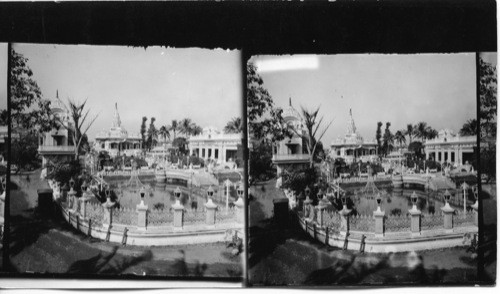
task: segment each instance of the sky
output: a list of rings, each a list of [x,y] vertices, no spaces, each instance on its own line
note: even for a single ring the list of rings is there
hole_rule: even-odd
[[[97,133],[104,129],[108,130],[112,124],[115,102],[117,102],[122,125],[129,133],[139,133],[143,115],[148,117],[147,125],[151,116],[156,118],[155,126],[158,130],[163,125],[169,125],[173,119],[179,120],[187,117],[202,127],[213,126],[221,130],[233,117],[242,117],[242,103],[241,60],[239,51],[213,50],[195,48],[179,49],[160,47],[138,48],[119,46],[50,45],[34,44],[14,44],[13,49],[25,56],[45,99],[55,99],[57,90],[64,103],[68,98],[82,103],[86,98],[92,116],[99,115],[87,134],[92,142]]]
[[[258,56],[251,59],[257,66],[265,87],[271,95],[277,107],[287,108],[290,96],[295,108],[300,111],[301,107],[311,110],[320,107],[319,115],[324,117],[325,122],[334,121],[321,141],[328,146],[335,138],[346,136],[350,108],[358,131],[364,139],[373,140],[375,136],[378,121],[391,123],[390,129],[394,134],[397,130],[406,129],[407,124],[414,124],[423,121],[437,130],[448,128],[458,132],[467,120],[476,116],[475,53],[462,54],[440,54],[386,55],[382,54],[287,56]],[[276,60],[284,62],[276,64]]]

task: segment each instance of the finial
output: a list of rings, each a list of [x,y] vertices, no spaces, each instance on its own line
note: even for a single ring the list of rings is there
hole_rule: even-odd
[[[350,116],[352,116],[352,109],[350,107]]]
[[[291,97],[289,97],[289,106],[291,107],[292,106]]]
[[[58,88],[56,91],[56,98],[59,99],[58,94]]]

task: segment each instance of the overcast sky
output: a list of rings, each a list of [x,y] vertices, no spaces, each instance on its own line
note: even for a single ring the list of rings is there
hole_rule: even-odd
[[[328,122],[333,119],[333,123],[322,140],[324,144],[330,144],[333,139],[346,134],[350,108],[359,133],[366,139],[374,139],[378,121],[390,122],[392,132],[405,128],[408,123],[414,124],[424,121],[437,130],[448,128],[458,131],[467,120],[476,116],[475,55],[471,54],[430,54],[396,55],[369,54],[357,55],[297,56],[301,58],[300,63],[289,56],[265,56],[253,57],[252,62],[264,69],[258,73],[263,77],[264,85],[272,96],[276,105],[284,108],[288,106],[288,100],[291,96],[293,106],[300,111],[301,106],[311,110],[321,105],[320,112]],[[283,64],[293,64],[299,67],[276,65],[275,60],[288,59]]]
[[[182,119],[188,117],[202,127],[214,126],[221,130],[232,117],[242,117],[241,65],[240,55],[238,51],[194,49],[176,49],[161,47],[138,48],[110,46],[15,44],[12,48],[29,59],[28,63],[34,74],[33,77],[40,87],[44,98],[49,99],[55,98],[57,89],[64,102],[68,97],[77,101],[83,101],[88,98],[87,104],[94,114],[100,113],[98,118],[88,133],[90,140],[94,140],[96,133],[111,127],[115,102],[117,102],[122,124],[128,132],[139,132],[143,116],[156,118],[155,127],[170,124],[172,119]]]

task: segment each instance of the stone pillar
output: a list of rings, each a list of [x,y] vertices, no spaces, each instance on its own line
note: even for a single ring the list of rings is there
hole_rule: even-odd
[[[1,195],[0,193],[0,226],[3,226],[5,213],[5,201],[6,193],[5,188],[2,193]]]
[[[303,210],[304,216],[305,218],[309,217],[309,213],[310,214],[308,210],[309,209],[309,205],[313,202],[309,197],[310,196],[307,196],[303,203]]]
[[[377,209],[373,214],[375,219],[375,236],[379,237],[384,236],[384,225],[385,211],[380,211],[380,205]]]
[[[137,218],[138,216],[137,222],[137,226],[139,230],[146,230],[147,228],[147,221],[148,205],[145,205],[143,201],[141,199],[141,203],[137,205],[136,206],[136,212],[138,213]]]
[[[74,208],[75,204],[74,203],[76,200],[76,192],[75,192],[72,187],[71,189],[68,193],[68,207],[70,211],[71,209],[73,213],[74,212]]]
[[[453,228],[453,217],[454,209],[451,207],[450,206],[448,202],[446,202],[445,206],[440,209],[443,211],[444,217],[444,229],[447,230],[452,230]]]
[[[478,226],[478,202],[476,199],[476,201],[471,207],[473,208],[474,212],[474,225]]]
[[[106,202],[102,204],[102,205],[104,209],[103,223],[103,227],[107,229],[108,228],[111,226],[112,222],[112,213],[115,202],[112,202],[110,198],[108,197]]]
[[[215,147],[212,147],[211,150],[211,158],[214,159],[215,159]]]
[[[242,198],[240,196],[235,203],[234,202],[236,210],[237,222],[242,223],[244,223],[244,202]]]
[[[417,209],[416,205],[414,204],[412,208],[412,209],[409,210],[410,216],[411,214],[411,231],[412,235],[420,235],[421,231],[421,211]]]
[[[182,230],[183,225],[184,207],[180,202],[179,198],[178,200],[177,198],[176,201],[174,205],[172,205],[172,207],[174,211],[174,230]]]
[[[91,195],[92,195],[90,191],[87,190],[82,196],[80,199],[80,214],[83,219],[86,219],[87,202],[91,199]],[[88,194],[89,192],[90,194]]]
[[[329,202],[326,197],[326,195],[324,195],[322,199],[319,202],[317,207],[318,211],[317,221],[320,227],[323,227],[324,225],[324,211],[328,206]]]
[[[345,234],[349,232],[349,216],[351,212],[351,210],[346,208],[348,207],[345,204],[340,212],[341,218],[341,225],[340,230],[342,235],[342,232],[345,237]]]
[[[210,226],[214,226],[216,217],[217,205],[213,203],[212,198],[209,198],[207,202],[206,204],[205,202],[206,214],[206,224]]]

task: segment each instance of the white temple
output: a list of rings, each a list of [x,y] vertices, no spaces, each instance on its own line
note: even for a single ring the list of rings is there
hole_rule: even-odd
[[[227,134],[219,131],[213,127],[204,127],[202,133],[196,136],[190,137],[188,141],[189,154],[202,158],[206,160],[210,159],[214,161],[218,164],[223,164],[229,162],[234,162],[237,156],[238,145],[242,143],[242,133],[234,134]]]
[[[108,130],[104,130],[98,133],[95,138],[94,149],[98,152],[103,151],[107,151],[111,157],[115,157],[119,155],[136,156],[140,156],[142,149],[142,139],[140,133],[128,133],[124,127],[122,127],[120,118],[117,107],[117,103],[115,103],[115,110],[113,118],[112,127]]]
[[[352,110],[350,110],[348,125],[348,129],[346,134],[343,138],[339,137],[331,143],[330,156],[333,158],[343,158],[347,163],[351,163],[360,160],[365,162],[374,160],[377,156],[377,144],[376,140],[368,141],[363,139],[363,137],[357,132],[354,120],[352,114]]]
[[[474,160],[474,150],[477,146],[477,136],[462,136],[456,135],[451,129],[443,129],[439,131],[438,136],[434,139],[426,140],[424,144],[425,148],[426,159],[433,159],[438,162],[442,163],[446,162],[458,166],[470,163]]]
[[[291,138],[287,137],[283,140],[277,143],[273,148],[273,153],[272,162],[276,165],[278,177],[277,185],[280,186],[281,180],[281,175],[284,169],[291,169],[309,166],[310,156],[304,146],[303,138],[307,133],[302,119],[299,113],[292,105],[291,98],[289,100],[289,107],[284,110],[282,115],[285,122],[287,124],[295,130]]]
[[[42,166],[44,169],[49,161],[57,161],[59,160],[68,161],[74,158],[76,148],[74,145],[73,138],[70,130],[74,128],[72,120],[70,119],[70,115],[66,108],[64,107],[59,99],[57,90],[55,99],[51,101],[51,113],[58,118],[58,123],[61,124],[58,128],[54,128],[49,132],[42,133],[39,137],[38,153],[42,156]]]

